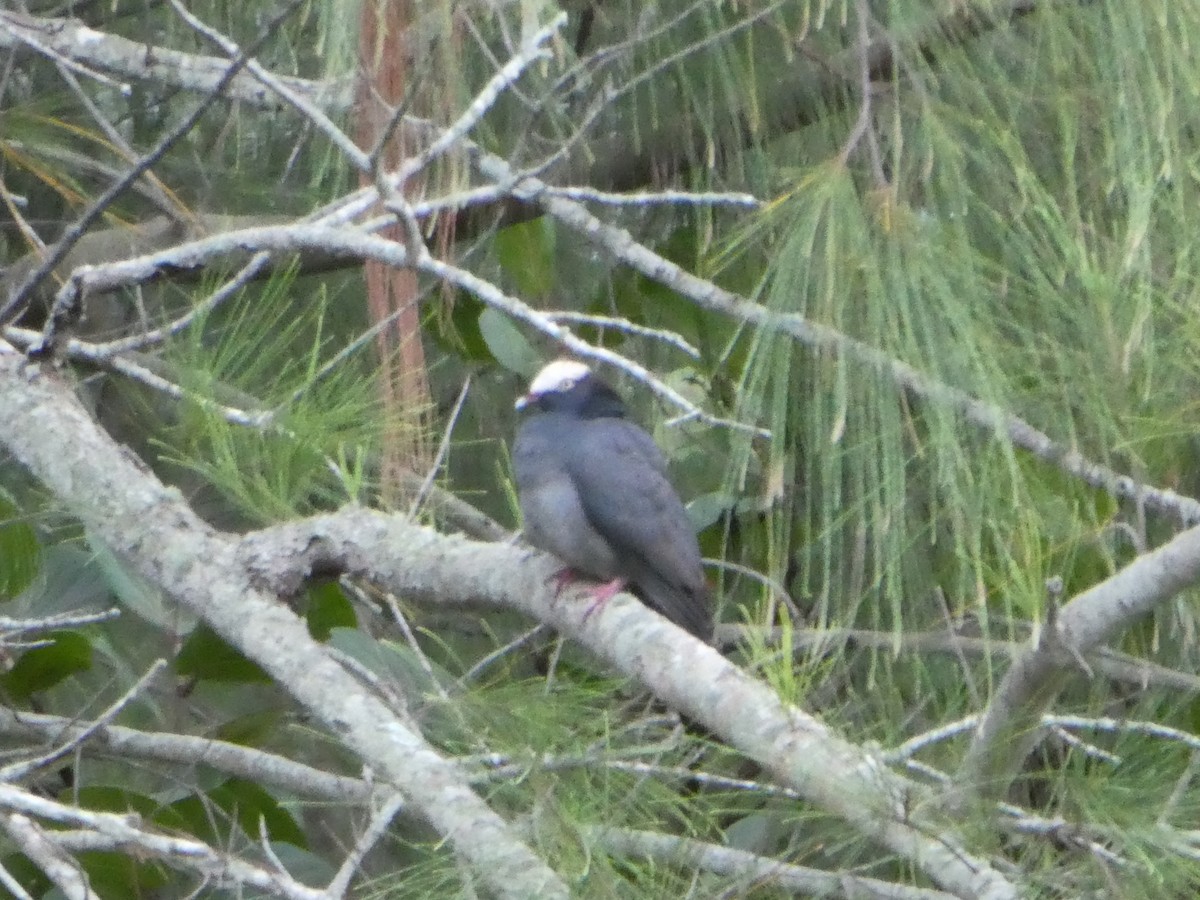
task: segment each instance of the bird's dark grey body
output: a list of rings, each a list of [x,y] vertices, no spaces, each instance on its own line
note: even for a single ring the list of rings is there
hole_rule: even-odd
[[[651,437],[636,424],[624,418],[624,405],[612,390],[580,364],[562,361],[549,365],[542,373],[565,373],[561,379],[536,377],[524,405],[533,408],[518,430],[513,450],[514,469],[527,540],[555,556],[576,572],[604,582],[621,577],[647,605],[704,640],[711,640],[713,626],[711,600],[695,535],[680,498],[668,479],[666,461]]]

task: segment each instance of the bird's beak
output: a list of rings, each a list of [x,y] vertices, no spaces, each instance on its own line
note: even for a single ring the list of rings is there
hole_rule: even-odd
[[[514,404],[514,409],[519,412],[523,411],[534,399],[532,395],[526,393],[526,395],[519,397]]]

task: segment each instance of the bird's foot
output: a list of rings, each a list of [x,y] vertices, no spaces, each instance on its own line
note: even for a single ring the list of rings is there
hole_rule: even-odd
[[[582,621],[584,623],[595,613],[608,603],[614,595],[620,592],[627,584],[627,579],[618,577],[589,591],[592,597],[592,601],[585,612]]]
[[[554,591],[552,602],[556,601],[565,589],[579,579],[578,575],[571,567],[565,567],[555,573],[547,579],[547,583],[553,582],[554,586]]]

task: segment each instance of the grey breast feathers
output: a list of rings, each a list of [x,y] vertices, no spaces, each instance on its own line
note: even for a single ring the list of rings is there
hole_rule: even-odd
[[[575,442],[569,431],[580,422],[568,422],[560,414],[544,414],[530,419],[518,430],[513,451],[513,461],[526,539],[534,546],[550,553],[580,573],[599,580],[608,580],[620,574],[614,549],[589,521],[577,487],[567,465],[567,459]]]
[[[566,464],[588,520],[614,550],[623,574],[637,587],[644,601],[669,619],[707,641],[712,635],[712,602],[705,578],[698,542],[682,502],[667,477],[665,459],[649,435],[634,423],[620,419],[597,419],[580,423],[582,435],[573,452],[566,456]]]

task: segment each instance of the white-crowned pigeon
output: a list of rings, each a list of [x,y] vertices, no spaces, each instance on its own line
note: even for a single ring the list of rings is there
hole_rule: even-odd
[[[583,363],[560,359],[545,366],[532,381],[528,394],[517,401],[516,409],[529,411],[515,435],[513,461],[526,538],[536,547],[552,554],[569,566],[560,576],[560,585],[575,573],[607,583],[594,590],[594,610],[627,584],[649,606],[706,642],[712,639],[713,610],[697,540],[680,498],[666,476],[666,461],[650,435],[625,417],[625,407],[619,396]]]

